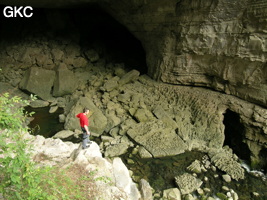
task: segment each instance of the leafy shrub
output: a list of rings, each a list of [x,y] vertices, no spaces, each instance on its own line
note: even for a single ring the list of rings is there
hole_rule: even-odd
[[[12,200],[23,199],[32,200],[45,199],[49,200],[58,199],[68,199],[65,194],[64,188],[58,188],[58,186],[51,176],[51,168],[45,167],[36,167],[36,164],[31,160],[29,143],[25,136],[28,130],[26,124],[27,114],[25,115],[23,107],[29,104],[29,100],[23,100],[19,97],[10,97],[8,93],[6,93],[0,96],[0,192],[5,199]]]
[[[1,95],[0,96],[0,199],[2,194],[4,199],[13,200],[75,200],[92,199],[96,196],[94,180],[90,178],[90,174],[81,166],[75,165],[63,170],[59,167],[37,167],[36,163],[30,158],[34,157],[30,155],[31,149],[29,142],[25,137],[27,132],[29,131],[26,125],[27,117],[33,113],[25,113],[23,107],[28,106],[31,100],[23,100],[19,97],[11,97],[6,93]]]

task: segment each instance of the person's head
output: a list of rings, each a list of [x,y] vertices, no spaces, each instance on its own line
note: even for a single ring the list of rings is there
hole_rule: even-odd
[[[89,109],[88,108],[84,108],[83,111],[83,113],[88,114],[89,113]]]

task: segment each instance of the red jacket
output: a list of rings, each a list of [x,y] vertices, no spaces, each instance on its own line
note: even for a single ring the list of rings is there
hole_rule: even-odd
[[[80,125],[82,128],[86,125],[87,126],[89,126],[89,122],[88,119],[84,113],[80,113],[75,116],[80,119]]]

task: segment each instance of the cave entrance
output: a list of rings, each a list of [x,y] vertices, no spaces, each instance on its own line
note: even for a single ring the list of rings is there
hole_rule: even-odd
[[[137,69],[142,75],[147,73],[146,59],[146,55],[142,45],[140,41],[132,34],[129,31],[126,27],[121,24],[106,12],[96,5],[92,5],[84,8],[78,8],[70,10],[70,16],[81,35],[80,44],[82,48],[91,47],[104,47],[105,51],[105,57],[108,62],[121,62],[125,63],[126,67]]]
[[[59,38],[60,42],[64,44],[68,40],[79,40],[78,42],[82,51],[90,48],[95,49],[106,62],[119,63],[123,63],[127,69],[136,69],[142,74],[147,74],[146,56],[145,51],[141,43],[129,30],[96,4],[89,4],[82,7],[74,7],[51,9],[53,8],[33,8],[33,16],[30,18],[6,18],[0,15],[0,36],[1,40],[8,42],[10,41],[18,43],[24,41],[28,38],[41,38],[38,42],[42,43],[43,37],[49,40],[53,40]],[[4,5],[0,5],[0,8],[4,8]],[[55,44],[50,44],[46,41],[51,46]]]
[[[225,126],[225,138],[224,145],[228,145],[239,158],[248,161],[250,160],[250,151],[246,143],[242,142],[244,141],[245,133],[245,128],[243,124],[241,123],[239,114],[228,109],[227,109],[224,115],[224,119],[223,122]]]
[[[93,49],[98,52],[100,59],[98,60],[100,64],[91,62],[97,67],[108,66],[109,63],[123,63],[126,70],[137,69],[142,75],[147,73],[145,52],[141,43],[130,31],[97,5],[90,4],[82,7],[60,8],[55,9],[49,8],[33,8],[33,16],[30,18],[6,18],[0,15],[0,45],[2,48],[0,54],[7,55],[7,61],[12,67],[18,71],[19,77],[23,74],[25,70],[31,67],[39,67],[47,69],[55,69],[61,63],[65,63],[72,70],[79,69],[83,70],[83,68],[75,68],[71,60],[82,57],[85,58],[84,52],[88,49]],[[55,130],[59,131],[62,126],[58,129],[53,125],[59,121],[51,114],[48,114],[47,108],[37,109],[34,117],[38,120],[32,122],[41,126],[41,131],[37,133],[49,137],[53,136]],[[19,82],[13,81],[13,85],[17,86]],[[0,5],[2,11],[5,5]],[[5,66],[8,71],[11,67]]]
[[[267,148],[263,148],[260,152],[259,154],[259,158],[262,164],[261,163],[260,168],[264,170],[264,173],[267,173],[267,155],[266,157],[267,153]]]

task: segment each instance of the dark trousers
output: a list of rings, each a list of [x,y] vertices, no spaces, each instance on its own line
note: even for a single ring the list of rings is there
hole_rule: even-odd
[[[86,147],[90,140],[89,141],[89,136],[86,131],[85,128],[81,128],[83,133],[83,134],[82,138],[83,136],[82,141],[82,147],[85,148],[86,148]]]

